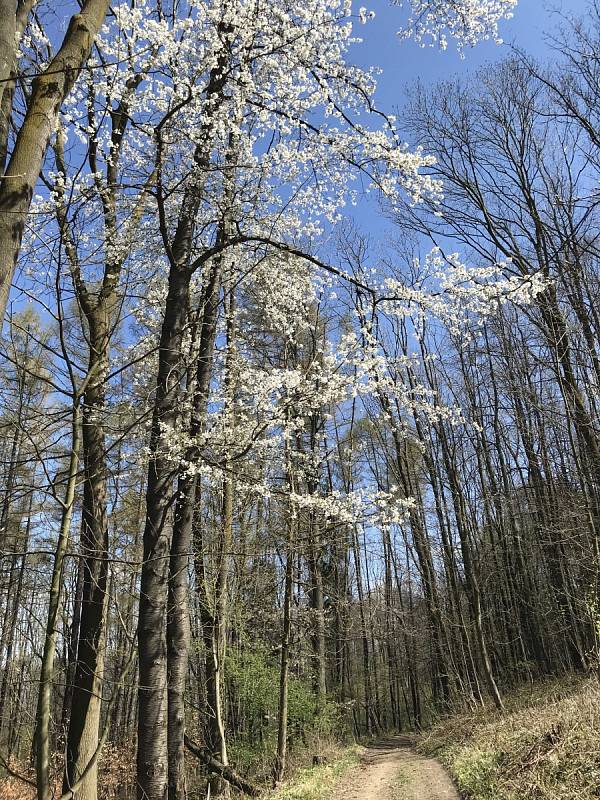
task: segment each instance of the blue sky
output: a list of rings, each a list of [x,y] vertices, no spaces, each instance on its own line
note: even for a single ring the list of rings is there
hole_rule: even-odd
[[[426,82],[434,82],[451,77],[456,74],[465,74],[500,58],[507,53],[511,43],[522,48],[532,55],[542,58],[550,52],[544,38],[544,32],[551,32],[558,20],[552,9],[560,11],[564,14],[584,15],[588,4],[587,0],[519,0],[512,20],[501,22],[500,33],[506,45],[499,46],[492,42],[485,42],[464,51],[464,59],[460,58],[454,46],[450,42],[446,51],[429,47],[423,48],[410,41],[400,41],[395,34],[406,15],[404,10],[390,4],[389,0],[362,0],[366,8],[375,12],[376,18],[364,25],[356,24],[356,35],[363,37],[364,43],[356,49],[354,56],[362,67],[373,63],[384,69],[378,83],[378,104],[387,110],[401,102],[404,88],[419,78]]]
[[[418,79],[430,85],[459,75],[464,76],[509,55],[511,47],[515,46],[540,60],[553,57],[546,35],[555,31],[561,16],[584,16],[589,0],[519,0],[512,19],[501,22],[500,31],[504,44],[498,45],[491,41],[483,42],[472,48],[466,48],[462,60],[454,44],[450,40],[446,52],[430,46],[424,48],[409,40],[401,40],[396,34],[407,14],[406,10],[394,5],[388,0],[360,0],[368,11],[375,11],[375,18],[364,25],[355,23],[355,35],[364,39],[351,53],[352,61],[362,67],[377,66],[384,70],[377,80],[376,105],[386,113],[398,113],[398,128],[402,136],[402,108],[406,90]],[[346,216],[354,219],[360,232],[367,233],[385,250],[391,236],[394,240],[396,231],[374,200],[363,199],[356,209],[346,208]],[[356,14],[359,4],[357,0],[354,10]]]

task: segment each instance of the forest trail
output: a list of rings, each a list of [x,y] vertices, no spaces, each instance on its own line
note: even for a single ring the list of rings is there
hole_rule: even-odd
[[[413,750],[411,740],[405,736],[399,735],[373,743],[366,748],[361,758],[361,762],[344,776],[333,793],[331,800],[459,800],[459,796],[448,774],[438,761],[420,755]]]

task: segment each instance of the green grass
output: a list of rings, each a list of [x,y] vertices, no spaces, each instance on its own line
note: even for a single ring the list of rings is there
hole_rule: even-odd
[[[521,689],[506,698],[506,711],[501,713],[489,708],[441,721],[420,738],[419,748],[423,753],[436,756],[445,764],[455,779],[464,798],[472,800],[592,800],[600,797],[600,685],[597,679],[589,678],[542,684]]]
[[[298,770],[291,780],[269,794],[269,800],[324,800],[330,796],[340,778],[353,766],[358,763],[360,750],[359,746],[353,746],[336,751],[329,756],[327,763],[312,767]]]

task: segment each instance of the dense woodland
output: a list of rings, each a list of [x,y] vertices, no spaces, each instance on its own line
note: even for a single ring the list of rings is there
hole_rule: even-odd
[[[489,701],[501,709],[505,692],[520,683],[598,668],[600,490],[600,221],[597,210],[600,163],[600,5],[592,3],[584,21],[564,16],[550,41],[547,64],[504,47],[497,63],[469,78],[399,92],[396,118],[374,104],[376,73],[352,65],[369,12],[335,0],[166,0],[107,3],[58,4],[1,1],[0,42],[0,295],[8,303],[0,350],[0,759],[9,790],[40,798],[180,800],[261,786],[282,780],[294,759],[313,758],[328,739],[421,728],[439,716]],[[515,2],[413,2],[408,34],[438,47],[454,36],[461,49],[497,32]]]

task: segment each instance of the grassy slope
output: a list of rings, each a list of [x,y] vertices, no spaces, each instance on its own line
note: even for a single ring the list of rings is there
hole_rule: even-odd
[[[474,800],[590,800],[600,797],[600,683],[594,678],[536,685],[522,689],[506,699],[506,711],[502,714],[489,709],[444,720],[422,736],[419,749],[438,758],[448,767],[464,797]]]
[[[360,750],[360,746],[351,746],[346,748],[332,749],[327,755],[327,763],[318,766],[299,769],[290,780],[268,795],[269,800],[327,800],[332,793],[337,783],[347,770],[357,763]]]

